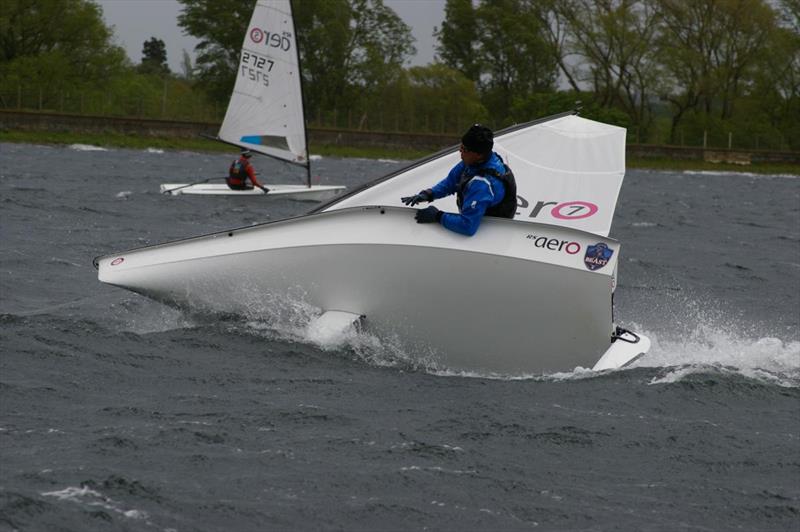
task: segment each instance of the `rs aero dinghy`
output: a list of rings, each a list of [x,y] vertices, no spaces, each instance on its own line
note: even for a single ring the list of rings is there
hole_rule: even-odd
[[[599,370],[623,367],[648,351],[651,342],[644,336],[619,328],[613,321],[613,301],[621,244],[608,236],[625,170],[625,129],[564,113],[497,132],[494,148],[514,171],[518,189],[518,210],[513,220],[485,217],[475,237],[465,237],[436,224],[416,224],[413,209],[402,206],[401,197],[433,185],[460,160],[456,145],[335,199],[302,216],[96,257],[99,280],[168,304],[200,312],[247,313],[255,298],[265,305],[281,297],[292,298],[300,289],[306,301],[322,311],[309,326],[310,335],[331,334],[356,322],[367,331],[400,339],[408,353],[424,353],[427,361],[433,357],[441,368],[492,374],[518,375],[571,370],[579,366]],[[442,210],[457,211],[453,197],[436,202]]]
[[[313,201],[328,200],[343,192],[346,187],[337,185],[312,185],[303,106],[301,71],[290,0],[259,0],[256,5],[245,36],[235,85],[217,140],[292,164],[306,168],[306,185],[265,183],[269,190],[268,196]],[[208,183],[212,178],[194,183],[173,183],[161,184],[160,191],[165,194],[261,196],[265,194],[261,189],[233,190],[223,183]]]

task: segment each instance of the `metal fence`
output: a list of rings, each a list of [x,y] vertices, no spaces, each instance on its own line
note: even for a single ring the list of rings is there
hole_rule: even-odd
[[[197,97],[187,93],[171,93],[166,83],[164,89],[158,96],[132,95],[119,95],[108,92],[92,91],[53,91],[46,87],[24,88],[20,86],[13,90],[0,91],[0,109],[29,110],[83,115],[165,119],[172,120],[207,121],[217,121],[222,119],[225,109],[217,105],[208,103]]]
[[[226,110],[224,106],[209,102],[188,92],[173,91],[166,83],[159,95],[123,95],[93,91],[53,91],[46,87],[24,88],[20,86],[13,90],[0,90],[0,109],[48,112],[83,115],[206,122],[218,122],[223,119]],[[437,134],[456,134],[471,123],[468,117],[447,116],[446,112],[430,113],[413,113],[391,108],[351,109],[334,109],[325,111],[318,109],[306,112],[306,119],[310,127],[351,129],[365,131],[415,132]]]
[[[189,90],[171,85],[165,82],[159,94],[129,94],[125,95],[90,90],[69,92],[45,86],[28,87],[18,86],[13,89],[0,90],[0,109],[47,112],[81,115],[202,122],[221,122],[226,110],[224,106],[210,102]],[[324,110],[320,109],[307,110],[306,117],[309,127],[364,131],[458,135],[472,123],[471,117],[457,116],[444,110],[434,112],[410,112],[406,109],[384,106],[371,109]],[[767,132],[737,131],[724,127],[708,130],[679,128],[675,142],[670,143],[663,139],[666,135],[663,126],[660,132],[647,139],[641,137],[638,127],[628,128],[628,142],[636,144],[652,144],[713,149],[776,150],[787,151],[798,148],[778,130],[772,130]],[[490,127],[501,127],[504,125],[488,123]]]

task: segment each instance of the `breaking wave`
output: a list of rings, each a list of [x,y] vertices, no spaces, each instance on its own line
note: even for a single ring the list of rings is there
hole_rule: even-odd
[[[381,367],[398,367],[410,369],[425,370],[437,368],[433,353],[424,349],[410,349],[397,334],[391,333],[379,335],[362,329],[356,325],[331,335],[320,337],[311,326],[314,320],[323,314],[323,310],[311,304],[302,288],[298,287],[288,297],[276,296],[261,297],[249,303],[246,324],[251,332],[268,336],[272,339],[309,344],[331,354],[338,353],[352,356],[368,364]]]
[[[108,151],[108,149],[98,146],[83,144],[71,144],[68,148],[77,151]]]
[[[462,377],[513,380],[546,380],[551,381],[587,379],[607,375],[609,371],[596,372],[579,366],[571,371],[543,374],[509,375],[448,369],[438,364],[435,352],[424,346],[411,344],[392,332],[378,334],[354,326],[331,336],[320,338],[313,334],[309,326],[324,311],[309,302],[303,288],[297,287],[289,297],[259,294],[244,302],[246,307],[244,332],[279,341],[308,344],[330,354],[355,358],[370,365],[415,370],[445,377]],[[655,332],[636,324],[625,324],[649,338],[652,343],[650,351],[628,367],[610,371],[623,372],[638,368],[658,369],[649,384],[656,385],[677,382],[696,374],[738,375],[767,384],[785,387],[800,387],[800,341],[782,339],[775,337],[749,337],[720,325],[718,320],[707,318],[678,336],[663,332]],[[201,318],[143,298],[134,297],[114,306],[112,312],[122,330],[142,334],[203,326],[206,322]],[[239,334],[242,330],[241,321],[235,320],[225,325],[227,334]]]
[[[652,380],[650,384],[661,384],[679,381],[691,375],[701,373],[738,374],[764,383],[788,387],[800,387],[800,341],[786,341],[773,337],[752,338],[742,337],[728,331],[701,323],[684,338],[676,340],[664,340],[655,335],[650,336],[652,343],[650,352],[631,367],[658,367],[667,369]]]
[[[42,496],[55,498],[59,500],[75,503],[88,508],[98,507],[111,512],[122,515],[128,518],[138,520],[145,520],[149,517],[147,512],[131,508],[126,508],[124,503],[115,500],[84,484],[80,486],[70,486],[65,489],[41,493]]]
[[[107,317],[116,322],[118,331],[143,335],[197,327],[202,323],[198,318],[187,313],[160,303],[137,296],[131,296],[109,306]]]
[[[800,341],[784,341],[775,337],[750,338],[741,336],[713,325],[701,323],[692,331],[678,339],[671,339],[634,325],[633,330],[640,331],[651,339],[652,345],[648,354],[626,368],[613,371],[625,371],[636,368],[658,368],[662,370],[652,379],[651,384],[661,384],[679,381],[692,375],[701,373],[736,374],[767,384],[789,387],[800,387]],[[396,334],[378,335],[364,331],[351,330],[331,343],[318,343],[308,338],[308,323],[322,311],[308,304],[295,301],[291,305],[293,310],[276,321],[250,321],[247,326],[262,331],[269,330],[284,340],[312,343],[324,351],[350,351],[363,361],[373,365],[392,367],[396,366],[418,370],[445,377],[466,377],[517,380],[523,379],[546,380],[570,380],[592,378],[609,373],[579,367],[570,372],[563,372],[541,375],[526,375],[512,376],[500,374],[449,370],[440,366],[436,361],[435,353],[416,346],[408,346]],[[295,318],[286,320],[290,314]]]
[[[721,176],[734,177],[743,177],[761,179],[769,179],[782,178],[795,179],[800,178],[800,174],[791,174],[787,173],[773,174],[766,174],[741,171],[727,171],[705,170],[686,170],[682,172],[685,175]]]

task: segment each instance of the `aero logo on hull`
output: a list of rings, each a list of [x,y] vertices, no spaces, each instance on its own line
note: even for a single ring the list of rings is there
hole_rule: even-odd
[[[525,237],[532,241],[533,245],[538,248],[541,248],[552,251],[561,251],[571,255],[578,253],[581,249],[581,245],[577,242],[573,241],[561,240],[544,236],[538,236],[533,234],[529,234]]]

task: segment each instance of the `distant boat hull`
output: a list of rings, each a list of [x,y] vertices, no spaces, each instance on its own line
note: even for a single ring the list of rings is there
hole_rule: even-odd
[[[315,185],[310,187],[303,185],[265,184],[269,190],[268,197],[278,197],[309,201],[327,201],[344,192],[345,186]],[[165,194],[176,195],[182,194],[191,195],[258,196],[263,196],[264,192],[257,188],[246,190],[233,190],[224,184],[189,184],[172,183],[160,185],[160,191]]]
[[[135,291],[153,299],[195,311],[252,314],[254,308],[268,308],[275,300],[298,298],[322,311],[343,311],[364,316],[363,326],[383,337],[397,338],[405,352],[446,369],[502,374],[531,374],[593,367],[611,344],[612,323],[611,292],[619,244],[613,240],[572,229],[498,219],[486,219],[476,237],[463,237],[434,224],[415,224],[413,208],[360,207],[304,216],[95,258],[101,281]],[[585,264],[585,250],[601,241],[616,252],[606,266],[592,271]]]

